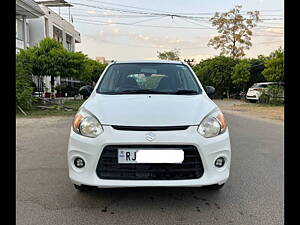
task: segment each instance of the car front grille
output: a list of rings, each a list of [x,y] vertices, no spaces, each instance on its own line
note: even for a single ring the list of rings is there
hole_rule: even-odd
[[[201,159],[197,149],[195,146],[163,145],[125,145],[119,146],[116,145],[112,146],[106,146],[103,150],[99,161],[97,167],[96,172],[98,177],[102,179],[129,180],[173,180],[194,179],[198,179],[203,175],[204,171]],[[184,160],[181,164],[173,163],[175,164],[167,163],[147,163],[125,164],[118,164],[118,148],[129,148],[152,149],[162,149],[179,148],[184,151]]]

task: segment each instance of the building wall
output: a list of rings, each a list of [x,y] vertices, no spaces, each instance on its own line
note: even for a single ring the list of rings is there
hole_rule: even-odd
[[[18,53],[20,49],[25,49],[30,46],[29,24],[28,18],[38,18],[43,15],[44,15],[44,13],[36,2],[32,0],[16,0],[16,53]]]
[[[105,57],[96,57],[96,61],[100,63],[105,64]]]
[[[105,57],[96,57],[96,59],[95,60],[100,63],[104,64],[108,64],[114,61],[112,60],[106,60]]]
[[[54,37],[53,34],[54,34],[53,30],[55,29],[54,26],[58,29],[62,31],[62,40],[61,42],[66,49],[68,49],[68,45],[66,41],[66,34],[70,35],[72,38],[71,44],[72,43],[71,51],[75,51],[75,43],[80,43],[81,41],[80,32],[76,31],[73,25],[54,12],[54,11],[47,7],[43,5],[40,5],[40,8],[44,11],[45,15],[43,17],[36,19],[30,19],[29,21],[31,37],[30,37],[32,40],[30,45],[32,46],[37,44],[47,36],[47,35],[52,38]],[[45,23],[46,19],[48,22],[48,27],[46,27]]]
[[[74,26],[59,15],[49,8],[43,5],[40,5],[41,9],[44,11],[45,15],[49,22],[49,36],[52,37],[53,37],[53,26],[55,26],[61,30],[63,31],[63,45],[66,49],[67,46],[66,39],[66,33],[72,36],[73,42],[73,50],[75,50],[75,42],[78,43],[80,43],[81,42],[80,33],[74,29]]]
[[[22,17],[18,16],[17,18],[16,16],[16,49],[18,53],[19,49],[24,49],[30,46],[29,37],[29,24],[27,19],[25,18],[27,17]],[[24,43],[24,40],[26,40],[26,43]],[[24,24],[24,19],[25,21],[25,27]]]
[[[44,21],[45,20],[44,17],[39,17],[41,18],[31,19],[29,21],[29,30],[30,42],[30,46],[34,46],[38,44],[39,42],[45,38],[45,34]]]

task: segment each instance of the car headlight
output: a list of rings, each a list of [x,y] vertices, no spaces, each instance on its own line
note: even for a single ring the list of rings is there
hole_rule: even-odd
[[[96,117],[89,112],[83,108],[78,111],[78,112],[75,116],[74,120],[73,121],[73,131],[81,135],[94,138],[101,134],[103,131],[101,124]]]
[[[227,124],[223,114],[221,111],[217,110],[218,111],[215,111],[210,114],[203,119],[198,128],[198,132],[204,137],[208,138],[217,136],[225,132],[226,128],[227,128]]]

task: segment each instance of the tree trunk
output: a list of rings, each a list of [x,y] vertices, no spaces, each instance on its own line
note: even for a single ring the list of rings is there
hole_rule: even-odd
[[[236,55],[235,50],[236,41],[234,37],[235,33],[233,33],[233,46],[232,53],[231,53],[233,58],[235,58]]]
[[[51,83],[50,81],[51,85],[51,98],[55,98],[54,91],[54,76],[51,75]]]

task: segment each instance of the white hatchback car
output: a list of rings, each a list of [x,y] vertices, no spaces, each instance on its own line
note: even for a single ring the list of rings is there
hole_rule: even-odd
[[[104,188],[123,187],[168,186],[189,186],[197,187],[206,186],[212,189],[220,189],[228,179],[230,170],[231,150],[228,128],[222,113],[218,106],[207,96],[215,90],[209,86],[204,89],[193,71],[188,64],[177,61],[126,61],[114,62],[107,66],[91,93],[90,87],[86,89],[85,95],[90,95],[80,108],[73,121],[68,146],[68,157],[69,177],[77,190],[86,190],[92,187]]]
[[[276,82],[263,82],[261,83],[256,83],[251,86],[248,90],[246,95],[246,99],[253,102],[257,102],[261,96],[263,92],[263,90],[267,90],[267,88],[271,85],[275,85],[278,83]]]

